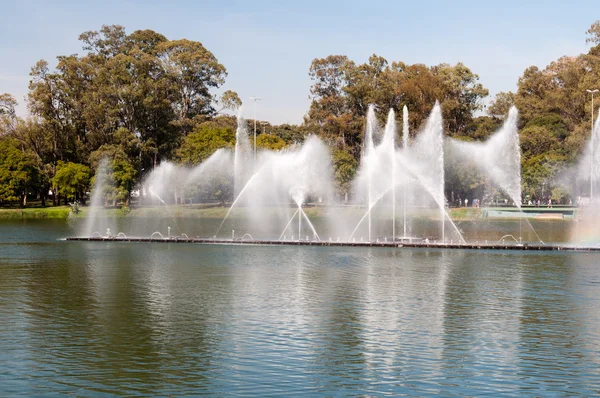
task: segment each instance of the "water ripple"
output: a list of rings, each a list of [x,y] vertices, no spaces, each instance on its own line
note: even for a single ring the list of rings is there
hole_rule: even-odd
[[[0,267],[0,363],[11,364],[0,369],[0,392],[4,395],[88,394],[261,396],[334,395],[450,396],[493,395],[596,395],[600,387],[600,280],[596,265],[599,257],[576,253],[544,254],[310,247],[244,247],[63,244],[58,243],[11,247],[12,253],[2,252]]]

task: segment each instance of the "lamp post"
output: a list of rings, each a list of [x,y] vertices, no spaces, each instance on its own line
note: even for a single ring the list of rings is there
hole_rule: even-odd
[[[596,89],[592,90],[588,89],[587,92],[592,94],[591,105],[591,139],[590,162],[590,203],[593,199],[593,172],[594,150],[594,119],[593,115],[594,105],[594,94],[600,90]]]
[[[254,104],[253,106],[254,110],[254,161],[256,161],[256,101],[261,100],[261,97],[250,97],[250,100],[252,100]]]

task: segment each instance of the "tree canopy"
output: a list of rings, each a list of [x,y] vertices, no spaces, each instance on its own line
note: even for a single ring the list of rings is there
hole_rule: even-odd
[[[8,93],[0,94],[0,202],[18,201],[24,206],[28,195],[38,196],[44,204],[49,191],[55,192],[53,200],[83,200],[91,182],[91,176],[102,158],[108,158],[112,167],[110,199],[127,204],[131,193],[146,173],[165,159],[194,166],[221,148],[234,148],[237,119],[227,114],[242,104],[237,92],[223,88],[228,72],[215,55],[200,42],[187,39],[172,39],[152,30],[137,30],[130,33],[121,25],[106,25],[95,31],[86,31],[79,36],[82,46],[82,54],[59,55],[54,66],[44,59],[31,67],[28,100],[30,117],[23,119],[16,116],[17,100]],[[410,112],[410,133],[416,134],[438,99],[442,107],[445,135],[462,140],[485,140],[500,127],[510,107],[515,104],[520,112],[523,189],[531,197],[566,197],[556,178],[580,157],[588,136],[592,109],[588,90],[600,88],[600,21],[595,21],[584,34],[590,50],[584,54],[563,56],[544,67],[530,65],[519,78],[515,92],[499,92],[486,108],[483,102],[489,91],[479,82],[479,76],[463,63],[430,65],[388,60],[374,53],[362,64],[340,54],[314,59],[308,69],[310,105],[302,125],[274,125],[258,120],[257,143],[259,149],[279,150],[304,141],[309,134],[316,134],[330,146],[337,194],[343,198],[348,194],[362,154],[367,109],[372,103],[382,124],[389,109],[394,109],[400,126],[402,107],[407,106]],[[449,171],[446,189],[448,195],[466,197],[481,191],[488,182],[462,165],[445,165]],[[224,181],[218,189],[222,202],[232,192]]]

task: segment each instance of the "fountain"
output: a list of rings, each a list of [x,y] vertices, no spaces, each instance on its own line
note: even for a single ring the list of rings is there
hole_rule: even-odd
[[[406,199],[408,190],[418,191],[421,198],[421,205],[428,205],[430,200],[439,209],[440,229],[441,241],[445,242],[445,222],[449,217],[445,208],[444,185],[444,175],[443,128],[440,104],[436,103],[422,133],[415,140],[412,146],[408,147],[408,131],[405,127],[404,147],[400,151],[395,148],[396,124],[393,110],[389,112],[383,138],[378,146],[373,143],[373,132],[378,131],[373,109],[370,108],[367,118],[366,141],[367,153],[361,164],[356,186],[358,192],[357,196],[367,197],[368,205],[364,215],[354,229],[350,236],[351,240],[366,217],[368,221],[368,240],[372,242],[371,231],[372,226],[371,215],[375,206],[383,200],[386,196],[390,197],[392,217],[392,241],[396,240],[395,226],[396,190],[398,186],[402,186],[404,194],[404,232],[406,228]],[[464,241],[458,229],[451,220],[449,220],[458,239]],[[400,176],[395,170],[404,170]],[[406,231],[402,240],[407,238]],[[404,119],[408,119],[406,113]],[[366,185],[366,195],[364,191]]]
[[[573,180],[576,180],[585,187],[582,192],[583,196],[579,195],[572,195],[579,197],[578,205],[582,207],[578,215],[578,222],[571,232],[571,243],[579,245],[583,244],[588,245],[592,244],[597,245],[600,240],[600,233],[597,226],[600,225],[600,191],[599,187],[600,179],[600,113],[594,124],[591,137],[585,149],[583,156],[573,172],[575,173]],[[585,199],[583,198],[586,194],[590,195]],[[586,189],[589,183],[589,190]]]
[[[251,160],[252,148],[251,148],[248,136],[248,127],[246,121],[243,117],[243,111],[241,107],[238,110],[237,120],[236,139],[234,154],[234,196],[237,196],[242,188],[246,183],[249,176],[247,171],[252,169],[248,166]]]
[[[315,235],[319,236],[302,208],[308,197],[315,197],[328,198],[332,197],[331,187],[333,186],[332,179],[329,150],[317,137],[313,136],[308,138],[302,146],[293,147],[283,151],[276,152],[264,151],[259,153],[256,162],[256,171],[237,195],[220,225],[215,235],[219,235],[221,229],[228,220],[233,208],[242,208],[254,231],[259,230],[266,219],[271,218],[271,224],[286,225],[284,232],[289,227],[290,207],[292,203],[298,210],[300,225],[303,217]],[[274,209],[276,214],[271,214]]]
[[[450,144],[454,149],[454,153],[461,157],[463,162],[473,162],[478,169],[487,176],[504,192],[508,195],[519,211],[520,223],[523,218],[521,203],[521,175],[520,171],[521,159],[521,152],[518,131],[518,111],[513,105],[509,111],[508,117],[500,129],[484,142],[475,143],[450,140]],[[544,243],[539,237],[537,233],[527,218],[525,220],[540,242]]]
[[[92,236],[93,232],[110,230],[115,231],[117,230],[115,219],[107,216],[103,209],[105,203],[107,192],[112,186],[112,181],[111,177],[112,171],[108,158],[102,158],[96,171],[94,184],[92,190],[92,196],[88,208],[85,221],[80,232],[80,236]]]
[[[406,156],[408,151],[409,139],[409,124],[408,109],[406,105],[403,108],[403,134],[402,138],[403,146],[402,145],[404,157]],[[403,239],[408,238],[407,231],[408,227],[407,212],[408,199],[407,192],[408,183],[403,185]]]
[[[395,160],[396,149],[395,147],[396,127],[395,114],[393,109],[390,109],[381,145],[383,146],[383,150],[387,150],[391,171],[390,187],[392,198],[391,197],[392,211],[392,240],[395,241],[396,237],[396,194],[396,171],[397,163]]]
[[[486,175],[507,194],[517,207],[521,205],[521,175],[520,171],[521,157],[517,123],[518,119],[518,110],[513,106],[510,110],[504,125],[485,142],[468,142],[453,140],[448,141],[455,151],[465,162],[473,162],[480,171]]]
[[[375,106],[369,106],[366,119],[363,153],[357,176],[353,184],[353,206],[335,205],[332,191],[333,183],[329,148],[318,138],[312,135],[301,145],[294,145],[280,151],[259,150],[256,157],[251,156],[246,124],[239,110],[235,149],[218,150],[203,162],[193,167],[186,167],[165,161],[147,175],[140,186],[147,203],[155,199],[179,231],[173,238],[167,226],[169,241],[211,243],[245,243],[378,246],[424,246],[470,248],[505,248],[516,246],[502,238],[494,244],[497,238],[468,244],[447,212],[444,190],[445,178],[444,162],[446,157],[468,162],[485,174],[491,183],[510,198],[521,213],[520,145],[517,131],[518,111],[513,107],[510,111],[504,125],[485,142],[461,142],[444,137],[441,107],[437,101],[422,129],[409,143],[408,109],[404,106],[401,147],[396,146],[397,131],[395,111],[389,110],[384,128],[379,127]],[[217,186],[222,207],[225,201],[232,201],[225,214],[211,232],[210,238],[190,237],[179,226],[179,210],[172,206],[191,204],[194,198],[214,198]],[[108,239],[129,240],[138,239],[134,232],[102,235],[93,231],[117,230],[114,225],[99,225],[95,210],[99,205],[108,176],[105,161],[97,174],[92,203],[83,233],[84,239],[99,240]],[[600,118],[595,124],[594,137],[582,164],[592,162],[591,174],[587,172],[592,188],[600,176]],[[397,205],[402,205],[402,233],[397,230]],[[503,233],[525,249],[531,248],[512,235]],[[546,246],[532,246],[540,250],[558,250],[566,247]],[[431,235],[432,225],[437,225],[438,234]],[[223,236],[221,230],[232,231],[230,236]],[[164,224],[149,231],[165,230]],[[422,233],[424,222],[429,232]],[[236,239],[234,229],[242,238]],[[312,220],[313,215],[321,213],[319,217]]]
[[[369,241],[371,241],[372,225],[371,213],[370,210],[373,205],[373,180],[375,176],[373,174],[376,168],[373,163],[378,160],[375,154],[374,138],[373,137],[379,130],[379,128],[375,114],[374,105],[370,105],[368,109],[367,118],[367,124],[365,138],[364,155],[361,160],[364,160],[366,177],[368,226],[368,235]]]

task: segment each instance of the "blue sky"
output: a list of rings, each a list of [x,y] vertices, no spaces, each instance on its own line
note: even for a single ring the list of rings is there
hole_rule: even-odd
[[[10,92],[23,104],[27,90],[29,69],[39,59],[45,59],[55,66],[55,56],[82,52],[78,37],[83,31],[99,29],[103,24],[121,24],[130,32],[139,29],[153,29],[171,39],[185,38],[202,42],[229,71],[224,88],[237,91],[244,102],[246,116],[253,117],[249,96],[259,96],[263,98],[257,105],[257,117],[275,123],[300,123],[309,106],[309,87],[308,69],[312,60],[332,54],[343,54],[362,64],[373,52],[391,61],[432,64],[463,62],[480,76],[480,82],[493,93],[515,89],[517,80],[525,68],[531,65],[544,66],[562,55],[576,55],[589,50],[585,42],[585,32],[594,21],[600,19],[600,1],[506,1],[500,2],[468,1],[318,1],[308,0],[288,1],[166,1],[106,0],[101,2],[81,1],[3,1],[0,29],[0,92]],[[22,104],[17,112],[25,116],[27,108]]]

